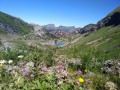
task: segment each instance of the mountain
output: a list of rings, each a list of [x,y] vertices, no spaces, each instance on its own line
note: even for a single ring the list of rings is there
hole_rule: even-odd
[[[48,32],[42,27],[39,25],[33,24],[29,24],[26,22],[22,20],[21,19],[10,15],[2,12],[0,12],[0,50],[6,50],[8,48],[16,48],[20,47],[21,48],[23,46],[27,47],[30,46],[34,46],[38,45],[38,47],[42,48],[46,48],[46,45],[52,45],[50,44],[54,45],[54,39],[58,38]]]
[[[76,30],[75,26],[64,26],[60,25],[62,26],[57,27],[57,30],[66,31],[67,32],[71,32]]]
[[[31,25],[34,27],[34,31],[35,35],[36,35],[42,38],[47,39],[53,39],[58,38],[52,34],[49,33],[46,29],[39,25],[33,24]],[[50,26],[50,25],[49,24],[49,26]],[[51,27],[52,29],[52,26]]]
[[[55,36],[58,37],[68,36],[77,34],[80,29],[81,28],[75,28],[75,26],[62,26],[62,25],[57,27],[53,24],[50,24],[42,26],[46,31]]]
[[[33,27],[19,18],[15,17],[5,13],[1,12],[0,13],[0,30],[4,31],[5,32],[12,33],[23,34],[21,35],[26,34],[27,34],[33,30]]]
[[[44,28],[48,31],[51,31],[56,30],[57,27],[53,24],[50,24],[42,26]]]
[[[88,25],[84,26],[86,27],[81,28],[79,32],[82,34],[83,33],[94,31],[94,26],[96,29],[96,24],[90,24]]]
[[[92,31],[95,31],[103,27],[110,26],[115,26],[120,25],[120,7],[117,8],[109,14],[104,18],[101,20],[96,23],[98,24],[91,24],[87,25],[84,27],[80,29],[80,33],[82,33],[80,34]]]
[[[44,28],[48,31],[52,31],[57,30],[68,32],[74,31],[79,28],[75,28],[75,26],[63,26],[61,25],[57,27],[53,24],[50,24],[42,26]]]

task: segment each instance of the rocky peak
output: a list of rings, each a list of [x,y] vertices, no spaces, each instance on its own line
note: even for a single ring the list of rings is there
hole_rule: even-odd
[[[103,27],[109,26],[113,25],[111,26],[115,26],[120,25],[120,7],[117,8],[109,14],[104,18],[101,20],[97,22],[99,23],[95,24],[91,24],[87,25],[84,27],[80,29],[80,33],[82,33],[80,34],[92,31],[95,31]]]

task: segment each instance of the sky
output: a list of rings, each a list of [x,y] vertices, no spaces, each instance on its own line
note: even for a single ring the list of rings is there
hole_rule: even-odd
[[[120,6],[120,0],[0,0],[0,11],[1,11],[8,14],[12,15],[16,17],[18,17],[29,23],[33,23],[41,25],[51,24],[55,24],[57,26],[62,25],[67,26],[71,26],[82,27],[88,24],[92,23],[96,23],[101,19],[103,18],[109,13],[119,6]]]

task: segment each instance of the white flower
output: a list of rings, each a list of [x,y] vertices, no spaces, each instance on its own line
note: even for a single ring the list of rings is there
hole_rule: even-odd
[[[4,60],[3,60],[2,61],[1,59],[0,64],[4,64],[8,62]]]
[[[13,60],[9,60],[8,62],[9,64],[13,63]]]
[[[23,55],[19,55],[18,58],[23,58],[24,56]]]
[[[27,68],[28,68],[32,67],[33,69],[34,65],[34,62],[29,62],[24,66]]]

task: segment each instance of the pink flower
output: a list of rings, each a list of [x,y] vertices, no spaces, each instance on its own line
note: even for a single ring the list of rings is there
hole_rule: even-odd
[[[31,73],[30,72],[26,67],[25,69],[23,69],[22,74],[23,76],[27,76]]]
[[[80,85],[80,82],[77,80],[75,80],[75,84]]]
[[[63,62],[59,60],[57,61],[57,65],[63,65]]]
[[[47,72],[48,68],[47,70],[47,67],[43,67],[41,70],[44,72]]]
[[[70,73],[68,73],[68,77],[72,77],[72,74]]]
[[[59,72],[60,71],[64,70],[64,66],[62,65],[58,65],[60,66],[56,66],[56,68]]]
[[[64,80],[65,83],[69,83],[69,80],[67,79]]]
[[[79,70],[75,72],[76,75],[80,75],[82,72]]]
[[[30,77],[33,78],[34,76],[34,74],[31,74]]]

